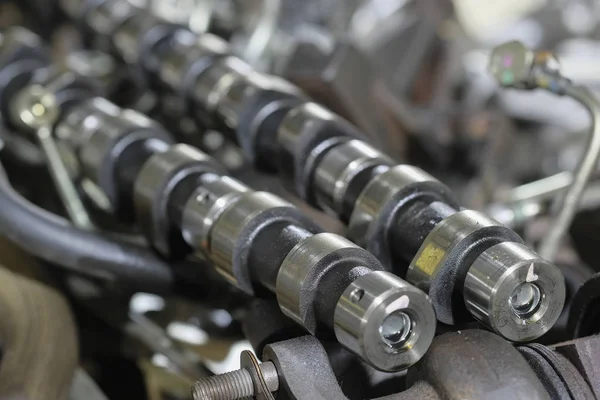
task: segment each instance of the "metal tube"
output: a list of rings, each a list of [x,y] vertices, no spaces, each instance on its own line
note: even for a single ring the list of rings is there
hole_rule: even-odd
[[[590,112],[592,126],[590,130],[590,138],[587,144],[587,151],[574,175],[573,182],[567,191],[566,195],[558,197],[553,204],[553,210],[560,210],[556,216],[552,218],[551,227],[547,234],[542,240],[540,244],[539,252],[541,256],[549,260],[553,260],[559,245],[569,228],[573,220],[581,202],[582,195],[592,175],[595,171],[600,157],[600,125],[598,122],[600,119],[600,104],[596,98],[587,88],[579,86],[567,85],[565,88],[565,95],[572,97],[583,105]]]

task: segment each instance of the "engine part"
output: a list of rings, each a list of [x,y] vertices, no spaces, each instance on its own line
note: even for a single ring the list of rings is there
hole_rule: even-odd
[[[301,399],[305,398],[343,400],[348,399],[343,393],[332,370],[326,353],[321,343],[312,337],[304,336],[302,337],[268,345],[265,349],[263,355],[263,361],[273,363],[278,373],[280,390],[284,390],[291,399]],[[311,360],[312,368],[303,368],[299,358],[300,353],[307,357]]]
[[[504,116],[506,99],[496,94],[492,80],[476,76],[467,57],[478,57],[483,75],[488,54],[464,53],[481,45],[466,39],[450,14],[453,2],[360,0],[348,2],[313,0],[286,9],[294,0],[213,1],[109,0],[52,0],[44,8],[61,8],[71,21],[53,20],[43,30],[65,23],[47,48],[35,34],[13,27],[0,35],[0,147],[0,232],[28,252],[62,268],[41,264],[72,304],[82,339],[82,363],[100,387],[86,396],[185,400],[194,379],[193,398],[330,399],[594,399],[598,392],[595,336],[551,346],[571,336],[584,336],[598,334],[596,280],[584,264],[595,265],[594,254],[559,238],[570,221],[595,160],[595,134],[577,173],[558,172],[575,166],[579,134],[551,127],[550,121],[518,117],[515,103]],[[597,102],[586,89],[565,78],[579,76],[559,66],[554,56],[509,43],[492,53],[492,73],[503,85],[526,89],[536,87],[586,103],[592,115]],[[329,17],[357,8],[351,20],[343,21],[339,39],[330,34]],[[260,359],[244,352],[240,370],[223,374],[237,366],[234,354],[251,345]],[[282,62],[293,55],[286,80],[264,71],[286,71]],[[569,187],[566,201],[548,209],[549,202]],[[597,221],[579,214],[589,236]],[[533,113],[543,106],[532,100],[520,115]],[[80,44],[93,53],[63,53]],[[554,226],[551,235],[544,233],[548,213]],[[382,129],[373,121],[381,111],[386,118]],[[543,237],[540,255],[530,246]]]
[[[465,296],[467,307],[472,314],[479,314],[477,319],[485,321],[497,331],[502,332],[503,337],[512,338],[517,337],[519,341],[526,341],[534,336],[540,336],[549,329],[544,324],[546,312],[552,315],[560,315],[563,304],[556,301],[556,290],[563,290],[562,298],[565,297],[564,288],[557,288],[557,282],[562,282],[564,278],[559,270],[541,274],[550,264],[523,245],[505,242],[493,246],[485,251],[476,259],[468,273],[465,282]],[[511,280],[518,283],[515,289],[506,291],[506,288],[514,288],[514,283],[505,285],[504,280]],[[495,274],[502,274],[503,278],[498,280],[487,278]],[[551,297],[547,302],[541,301],[545,296]],[[523,329],[524,324],[530,325],[529,329]],[[500,317],[490,317],[493,315],[500,315]],[[509,305],[508,310],[505,303]]]
[[[502,397],[525,399],[591,399],[591,391],[595,384],[596,361],[587,349],[594,344],[597,338],[584,339],[559,345],[553,349],[536,344],[516,349],[496,335],[481,330],[466,330],[455,333],[449,333],[436,338],[428,354],[418,363],[409,369],[407,383],[408,389],[400,393],[378,398],[376,400],[427,399],[491,399]],[[276,369],[268,374],[270,379],[278,379],[279,393],[293,399],[337,399],[344,400],[348,398],[341,390],[336,376],[331,368],[329,357],[320,342],[311,337],[306,336],[268,345],[264,353],[264,364]],[[242,393],[241,388],[247,388],[247,394],[252,390],[250,374],[245,374],[235,381],[234,375],[220,376],[221,380],[228,380],[228,385],[210,386],[212,398],[234,398],[233,393]],[[447,363],[448,358],[454,355],[458,348],[466,356],[455,359],[455,363]],[[461,383],[467,374],[470,379],[471,385],[466,386]],[[307,356],[312,360],[309,368],[302,360]],[[201,382],[205,389],[209,388],[206,382]],[[545,388],[542,382],[548,383]],[[242,382],[249,383],[245,387]]]
[[[232,56],[222,57],[220,48],[216,58],[200,71],[194,71],[194,75],[179,73],[193,89],[188,94],[189,109],[192,116],[202,111],[203,118],[198,123],[219,128],[231,134],[249,158],[255,161],[261,159],[260,154],[276,155],[279,160],[277,164],[270,162],[267,169],[280,171],[291,180],[301,197],[317,207],[315,192],[326,193],[330,188],[331,181],[323,178],[324,174],[339,174],[336,182],[346,195],[342,202],[351,205],[349,214],[350,238],[373,253],[390,270],[411,261],[436,224],[457,211],[459,207],[446,187],[419,169],[409,166],[394,167],[386,171],[390,163],[383,154],[365,144],[357,150],[363,154],[357,158],[380,159],[382,164],[365,169],[373,173],[352,174],[344,179],[344,171],[335,170],[335,165],[323,165],[319,176],[315,173],[328,153],[341,151],[335,149],[351,139],[360,139],[361,135],[348,123],[321,107],[303,101],[299,92],[289,84],[271,76],[260,75],[242,61]],[[542,302],[551,304],[533,325],[521,324],[526,334],[508,337],[512,340],[532,339],[547,331],[558,318],[564,299],[564,282],[555,266],[549,264],[535,274],[545,274],[556,290],[541,297]],[[129,32],[145,47],[135,58],[128,57],[124,48],[116,48],[122,58],[134,63],[146,71],[160,70],[156,63],[169,64],[168,59],[159,57],[164,53],[158,45],[156,32],[162,32],[164,39],[175,36],[178,30],[163,24],[149,30],[138,24],[136,29]],[[443,307],[450,302],[450,296],[459,297],[469,267],[482,252],[496,243],[491,237],[476,249],[473,257],[464,257],[460,266],[455,268],[453,286],[459,289],[444,293],[441,300],[434,295],[434,305],[442,322],[452,324],[458,321],[457,316],[464,312],[464,305],[455,302],[450,313]],[[119,30],[129,29],[134,26],[124,21],[112,36],[89,24],[85,26],[97,37],[108,36],[118,42]],[[496,283],[509,293],[513,293],[524,283],[525,275],[522,281],[506,280]],[[151,19],[144,10],[128,11],[131,20]],[[93,5],[91,9],[116,12],[116,8],[105,1]],[[490,325],[498,332],[497,326],[506,320],[498,321],[499,314],[487,313],[494,320]],[[506,230],[505,242],[520,242],[517,236]],[[172,80],[163,80],[163,84],[176,92],[181,83],[174,86]],[[296,98],[296,105],[287,101],[282,108],[281,98]],[[440,263],[433,263],[428,275],[437,275],[435,268]],[[486,324],[491,323],[480,313],[473,313],[476,318],[482,318]],[[417,225],[419,234],[414,236],[412,227]],[[198,40],[193,46],[203,47]],[[491,275],[500,279],[502,273]],[[248,136],[248,124],[253,128]],[[371,210],[371,204],[375,204],[376,211]],[[400,270],[398,274],[405,277],[404,271]],[[494,308],[488,303],[483,308]],[[271,114],[265,117],[265,109]]]
[[[386,281],[392,280],[392,276],[382,272],[364,276],[354,281],[350,287],[346,289],[335,312],[336,329],[336,335],[342,344],[359,354],[363,352],[368,354],[369,359],[377,360],[373,365],[385,365],[388,361],[389,353],[397,353],[402,360],[393,363],[412,364],[426,351],[419,339],[424,333],[435,329],[428,319],[421,319],[420,315],[424,314],[429,306],[419,295],[416,291],[412,293],[404,289],[400,279],[394,278],[397,293],[391,295],[381,289],[386,286]],[[378,342],[379,338],[383,338],[384,346],[373,344]],[[372,320],[379,321],[372,326]],[[390,370],[392,365],[382,369]],[[376,307],[372,304],[381,301]],[[383,308],[380,304],[385,304],[385,312]],[[411,304],[411,309],[406,308]]]
[[[568,325],[570,334],[575,338],[579,338],[600,333],[600,315],[598,305],[600,301],[600,296],[598,291],[598,287],[600,282],[600,274],[596,274],[582,285],[574,296],[572,302]]]
[[[78,342],[76,328],[69,307],[61,295],[54,290],[39,283],[17,275],[4,268],[0,268],[0,278],[2,289],[0,293],[0,338],[2,350],[2,369],[0,373],[0,398],[25,398],[33,400],[55,399],[62,400],[67,398],[78,361]],[[53,343],[50,349],[47,343]]]
[[[333,330],[338,341],[366,361],[379,369],[392,371],[405,368],[416,362],[425,353],[434,334],[433,323],[435,316],[429,298],[416,288],[382,269],[378,261],[367,251],[334,234],[318,233],[320,229],[291,204],[269,193],[252,191],[244,185],[224,175],[222,169],[212,158],[196,149],[182,144],[171,146],[160,138],[162,131],[143,116],[132,115],[105,101],[96,98],[69,105],[56,125],[65,141],[72,144],[81,163],[90,167],[82,169],[85,175],[107,191],[110,199],[132,198],[137,225],[141,227],[150,243],[166,257],[182,259],[194,250],[202,252],[228,281],[249,295],[257,295],[263,292],[275,292],[282,311],[314,335],[322,335]],[[272,240],[277,237],[286,241],[285,245],[271,249]],[[99,128],[99,121],[109,116],[114,123]],[[276,252],[267,259],[263,254],[265,248]],[[95,158],[85,150],[91,146],[96,147]],[[133,150],[140,152],[140,157],[130,157]]]
[[[492,398],[496,396],[511,398],[522,398],[543,399],[547,398],[547,392],[523,358],[516,356],[517,350],[499,337],[486,332],[475,330],[468,330],[441,336],[437,338],[433,346],[434,350],[410,371],[408,377],[409,384],[415,385],[420,382],[433,386],[442,398]],[[461,360],[459,366],[447,362],[447,356],[460,347],[461,354],[470,354]],[[462,385],[456,385],[458,376],[462,376],[465,370],[472,375],[471,381],[473,385],[466,387]],[[508,390],[514,393],[504,393]]]
[[[590,387],[596,397],[600,396],[600,367],[598,363],[599,358],[598,355],[600,338],[596,335],[561,343],[555,346],[552,346],[553,350],[567,358],[577,369],[581,374]]]
[[[213,159],[200,153],[193,151],[185,145],[176,145],[162,153],[160,157],[149,157],[148,161],[142,166],[135,181],[134,188],[134,207],[137,213],[136,220],[140,222],[151,243],[164,254],[176,254],[185,244],[181,243],[177,244],[171,239],[173,231],[177,229],[169,224],[169,199],[175,195],[175,191],[180,192],[186,189],[181,186],[191,185],[187,192],[194,190],[196,183],[203,174],[217,171],[223,172],[221,168]]]
[[[352,140],[334,148],[325,154],[315,171],[315,187],[317,191],[315,201],[322,210],[329,210],[345,222],[349,221],[356,198],[349,193],[356,186],[364,185],[364,180],[368,179],[378,171],[383,172],[387,167],[391,166],[393,162],[361,141]]]
[[[220,398],[228,400],[233,400],[242,399],[250,397],[262,400],[275,400],[271,392],[276,392],[279,388],[279,379],[276,369],[272,362],[267,362],[260,364],[254,355],[250,351],[241,352],[241,369],[224,374],[206,378],[195,383],[192,389],[192,393],[195,400],[205,399]]]
[[[536,373],[546,388],[551,398],[562,399],[594,399],[595,397],[590,388],[581,374],[565,357],[540,344],[534,343],[519,348],[519,350]]]
[[[132,218],[133,204],[131,196],[133,192],[133,178],[137,174],[137,170],[129,171],[129,162],[136,166],[137,162],[150,156],[151,152],[167,149],[165,144],[171,141],[170,136],[159,126],[141,114],[131,110],[124,110],[101,98],[93,98],[82,102],[75,108],[65,111],[56,128],[57,135],[72,148],[73,152],[81,161],[83,171],[106,195],[115,213],[124,218]],[[131,182],[122,182],[126,186],[125,195],[120,196],[114,177],[118,169],[125,169],[124,179]],[[132,160],[125,162],[119,161],[125,157]]]
[[[302,336],[306,333],[299,326],[283,314],[276,301],[265,299],[256,299],[251,304],[243,321],[243,329],[244,335],[248,340],[257,354],[262,354],[264,347],[269,344]]]
[[[337,311],[344,306],[343,292],[349,284],[360,285],[361,277],[377,274],[373,270],[381,269],[377,261],[361,249],[333,234],[311,234],[317,229],[289,204],[268,193],[254,192],[227,177],[219,177],[217,168],[208,169],[185,190],[176,187],[169,199],[169,192],[162,191],[160,197],[167,200],[154,199],[153,204],[170,204],[170,209],[180,209],[178,215],[194,216],[185,219],[186,233],[183,237],[191,247],[204,252],[223,276],[236,286],[250,294],[256,294],[265,288],[276,292],[281,309],[311,333],[317,334],[328,326],[339,325]],[[413,314],[415,329],[411,329],[411,346],[375,356],[370,353],[367,345],[354,345],[345,341],[335,328],[339,340],[370,363],[384,370],[394,370],[412,364],[422,355],[421,343],[429,341],[426,326],[435,318],[423,294],[397,278],[387,275],[387,280],[383,285],[385,291],[370,298],[364,297],[362,307],[385,310],[381,318],[370,319],[352,334],[358,339],[385,351],[388,347],[381,335],[369,336],[368,329],[379,329],[386,317],[404,309],[408,315]],[[183,153],[183,144],[173,150],[155,154],[145,163],[136,182],[136,193],[147,192],[140,178],[146,175],[145,170],[159,166],[167,170],[177,169],[182,163],[166,163],[165,159],[175,156],[185,160],[190,151],[196,152],[196,166],[202,166],[206,157],[196,150],[189,148]],[[288,243],[275,248],[277,256],[266,259],[260,255],[275,236]],[[388,307],[396,298],[417,296],[411,303],[407,301],[394,307]],[[158,215],[145,214],[145,219],[157,219]],[[416,329],[417,323],[423,323],[423,332]],[[176,226],[181,226],[182,220],[173,220]],[[177,176],[171,172],[162,176]],[[362,299],[354,299],[355,304]]]
[[[409,388],[403,392],[381,398],[377,400],[428,399],[490,399],[496,396],[511,398],[547,399],[548,395],[538,378],[525,361],[511,345],[496,335],[484,331],[466,330],[459,333],[445,334],[435,339],[432,348],[423,359],[409,370],[408,375]],[[274,364],[278,373],[280,391],[284,390],[291,399],[346,399],[329,364],[328,357],[320,343],[313,338],[303,337],[269,345],[265,350],[263,359]],[[453,357],[457,348],[463,353],[470,356],[455,359],[455,363],[448,363],[448,357]],[[307,368],[302,361],[306,357],[312,359],[311,367]],[[467,373],[472,384],[465,386],[462,382]]]

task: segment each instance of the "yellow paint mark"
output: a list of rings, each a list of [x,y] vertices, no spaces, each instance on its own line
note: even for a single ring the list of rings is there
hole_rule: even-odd
[[[423,250],[421,254],[417,260],[415,264],[417,268],[425,273],[430,276],[435,272],[444,256],[445,256],[445,251],[442,249],[432,244],[428,244]]]

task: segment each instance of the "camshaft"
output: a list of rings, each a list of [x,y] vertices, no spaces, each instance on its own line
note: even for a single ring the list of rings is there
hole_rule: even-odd
[[[340,236],[324,232],[291,204],[270,193],[254,191],[242,183],[228,176],[214,159],[191,146],[173,143],[170,135],[161,126],[140,113],[120,108],[97,94],[93,86],[83,86],[80,79],[71,72],[57,70],[49,63],[38,39],[22,29],[13,29],[2,36],[3,42],[13,45],[15,57],[3,58],[0,73],[2,81],[2,117],[13,129],[25,133],[33,120],[57,114],[56,121],[50,121],[56,138],[76,155],[82,166],[83,175],[97,185],[107,196],[115,214],[125,220],[131,215],[151,244],[167,259],[183,258],[195,250],[209,260],[228,281],[252,297],[274,294],[283,312],[314,335],[334,336],[344,346],[375,367],[387,371],[403,370],[423,357],[433,338],[436,322],[432,303],[426,294],[384,269],[372,254]],[[20,68],[28,62],[31,68]]]
[[[362,135],[349,123],[317,104],[308,101],[298,89],[280,78],[256,73],[242,60],[229,54],[226,42],[210,34],[196,35],[186,28],[161,22],[155,17],[120,0],[66,1],[62,2],[64,10],[80,24],[84,36],[97,48],[110,52],[141,71],[151,87],[159,92],[175,94],[182,102],[182,110],[204,128],[218,129],[232,136],[255,166],[264,171],[281,172],[299,195],[310,204],[337,216],[348,225],[348,237],[374,254],[385,267],[429,293],[439,321],[452,325],[467,321],[472,316],[509,340],[524,341],[535,339],[549,330],[561,313],[565,296],[563,277],[557,268],[528,248],[515,232],[477,211],[461,209],[447,187],[420,169],[407,165],[395,165],[394,161],[362,140]]]

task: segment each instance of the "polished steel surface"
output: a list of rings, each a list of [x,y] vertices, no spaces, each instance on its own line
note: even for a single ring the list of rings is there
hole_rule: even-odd
[[[199,36],[185,30],[181,30],[174,33],[175,37],[170,39],[169,45],[174,47],[167,56],[159,59],[158,74],[162,82],[166,83],[172,88],[182,92],[187,89],[185,79],[192,65],[212,56],[224,56],[229,50],[227,42],[216,36],[207,34]]]
[[[329,121],[335,121],[338,117],[330,111],[316,103],[308,102],[300,105],[291,110],[286,115],[278,130],[278,141],[280,145],[291,154],[303,138],[303,132],[316,129],[321,123]]]
[[[95,273],[91,280],[65,272],[52,276],[63,260],[39,272],[53,284],[65,277],[82,335],[82,364],[103,381],[112,371],[88,353],[88,342],[109,347],[146,376],[149,367],[175,378],[197,379],[209,370],[217,376],[196,382],[191,397],[230,400],[236,398],[317,400],[323,398],[438,399],[461,400],[488,396],[530,399],[567,392],[575,397],[596,383],[585,367],[595,363],[580,352],[560,358],[539,343],[514,346],[509,342],[555,343],[580,334],[561,321],[580,317],[589,328],[597,325],[593,299],[576,304],[594,262],[596,211],[580,209],[581,198],[600,160],[600,103],[591,90],[566,78],[557,54],[576,50],[596,61],[598,25],[588,7],[562,12],[564,1],[547,7],[553,18],[541,20],[535,12],[509,28],[507,33],[558,51],[533,52],[516,40],[487,51],[503,34],[475,38],[462,29],[460,0],[441,6],[434,0],[389,2],[384,0],[174,0],[27,0],[22,15],[31,29],[61,30],[49,58],[42,39],[18,30],[0,34],[0,116],[6,123],[0,135],[2,153],[0,203],[6,208],[24,203],[0,230],[7,238],[40,237],[59,230],[73,235],[63,258]],[[187,359],[188,351],[213,352],[213,341],[228,343],[245,338],[263,356],[263,364],[250,352],[242,353],[240,370],[219,376],[213,358]],[[528,96],[523,112],[497,90],[501,88],[541,89],[583,105],[582,116]],[[148,282],[148,291],[162,291],[149,315],[124,314],[120,302]],[[345,237],[323,232],[318,224],[330,217],[308,207],[329,213],[348,226]],[[37,176],[44,156],[63,210]],[[137,341],[135,346],[113,346],[111,332],[117,326]],[[189,380],[173,392],[154,386],[152,392],[171,398],[189,398]],[[33,85],[49,71],[61,72],[47,80],[55,97]],[[66,248],[51,233],[35,247]],[[78,195],[82,188],[92,200],[89,215]],[[471,61],[489,61],[489,72],[476,71]],[[569,25],[576,37],[554,32],[557,25]],[[461,208],[449,186],[471,207],[488,213]],[[98,240],[114,249],[94,256]],[[593,118],[587,143],[584,128],[586,112]],[[549,110],[553,118],[528,117],[540,109]],[[22,248],[34,254],[46,254],[23,240]],[[234,165],[243,166],[226,175],[220,164]],[[69,53],[80,45],[98,54]],[[111,380],[126,386],[130,378],[115,375]],[[71,21],[51,17],[53,6]],[[385,153],[419,166],[399,165]],[[535,357],[541,357],[550,368],[536,368]],[[539,255],[523,243],[541,243]],[[95,97],[100,86],[111,101]],[[85,258],[71,256],[89,245]],[[65,224],[53,215],[71,217]],[[438,175],[449,187],[424,171]]]
[[[210,166],[216,164],[211,157],[193,147],[183,144],[176,144],[165,151],[154,154],[145,162],[135,181],[134,190],[134,202],[136,213],[136,219],[153,241],[153,245],[165,254],[169,254],[168,234],[164,234],[168,227],[156,220],[156,214],[167,215],[168,199],[169,195],[183,177],[182,172],[193,169],[200,173],[198,169],[205,165],[206,172],[213,172],[217,169]]]
[[[182,233],[185,240],[194,248],[210,254],[210,234],[215,222],[224,211],[235,203],[239,199],[241,195],[249,192],[250,188],[239,182],[226,176],[211,175],[203,176],[203,185],[199,187],[190,197],[184,208],[182,224]]]
[[[523,245],[516,243],[500,243],[483,252],[475,261],[470,268],[464,283],[464,292],[465,304],[473,316],[510,341],[525,342],[540,337],[552,327],[561,314],[565,298],[565,286],[564,279],[559,269]]]
[[[429,290],[433,281],[446,261],[451,252],[464,240],[473,234],[487,227],[500,226],[500,224],[483,214],[472,210],[464,210],[456,213],[441,221],[430,233],[425,239],[420,249],[413,259],[408,269],[407,276],[407,280],[423,290]]]
[[[326,153],[318,164],[314,174],[314,186],[316,193],[316,197],[318,204],[322,209],[331,211],[334,215],[338,215],[342,213],[344,199],[348,190],[348,186],[357,175],[365,170],[379,166],[390,166],[394,163],[391,159],[374,148],[363,142],[358,140],[353,140],[334,147]]]
[[[265,192],[249,192],[244,194],[236,201],[234,206],[228,208],[218,217],[214,223],[211,234],[210,249],[210,258],[214,263],[218,271],[231,283],[245,290],[252,292],[252,288],[240,281],[236,277],[236,273],[248,274],[248,271],[235,271],[236,259],[235,261],[236,246],[247,224],[260,214],[267,211],[271,211],[280,208],[286,208],[293,207],[291,204],[272,194]]]
[[[276,291],[278,302],[283,313],[297,322],[302,325],[306,322],[306,314],[313,311],[302,302],[302,292],[308,290],[315,289],[306,285],[307,278],[315,272],[314,267],[324,259],[340,249],[349,248],[359,248],[355,244],[337,235],[329,233],[321,233],[310,237],[297,245],[290,251],[284,260],[279,270],[276,283]]]
[[[233,57],[224,57],[219,59],[203,72],[194,83],[193,94],[194,99],[210,114],[216,112],[217,108],[228,91],[236,82],[245,80],[247,75],[251,72],[251,67],[240,59]]]
[[[435,178],[418,168],[408,165],[398,165],[379,175],[375,176],[362,192],[357,201],[349,223],[348,236],[355,242],[361,246],[367,246],[369,238],[373,233],[373,227],[383,210],[399,191],[414,183],[423,182],[438,182]]]
[[[345,346],[360,355],[375,367],[384,371],[401,370],[417,362],[425,353],[432,341],[436,322],[432,304],[427,295],[401,279],[388,272],[373,272],[357,279],[347,288],[337,304],[334,319],[336,338]]]

